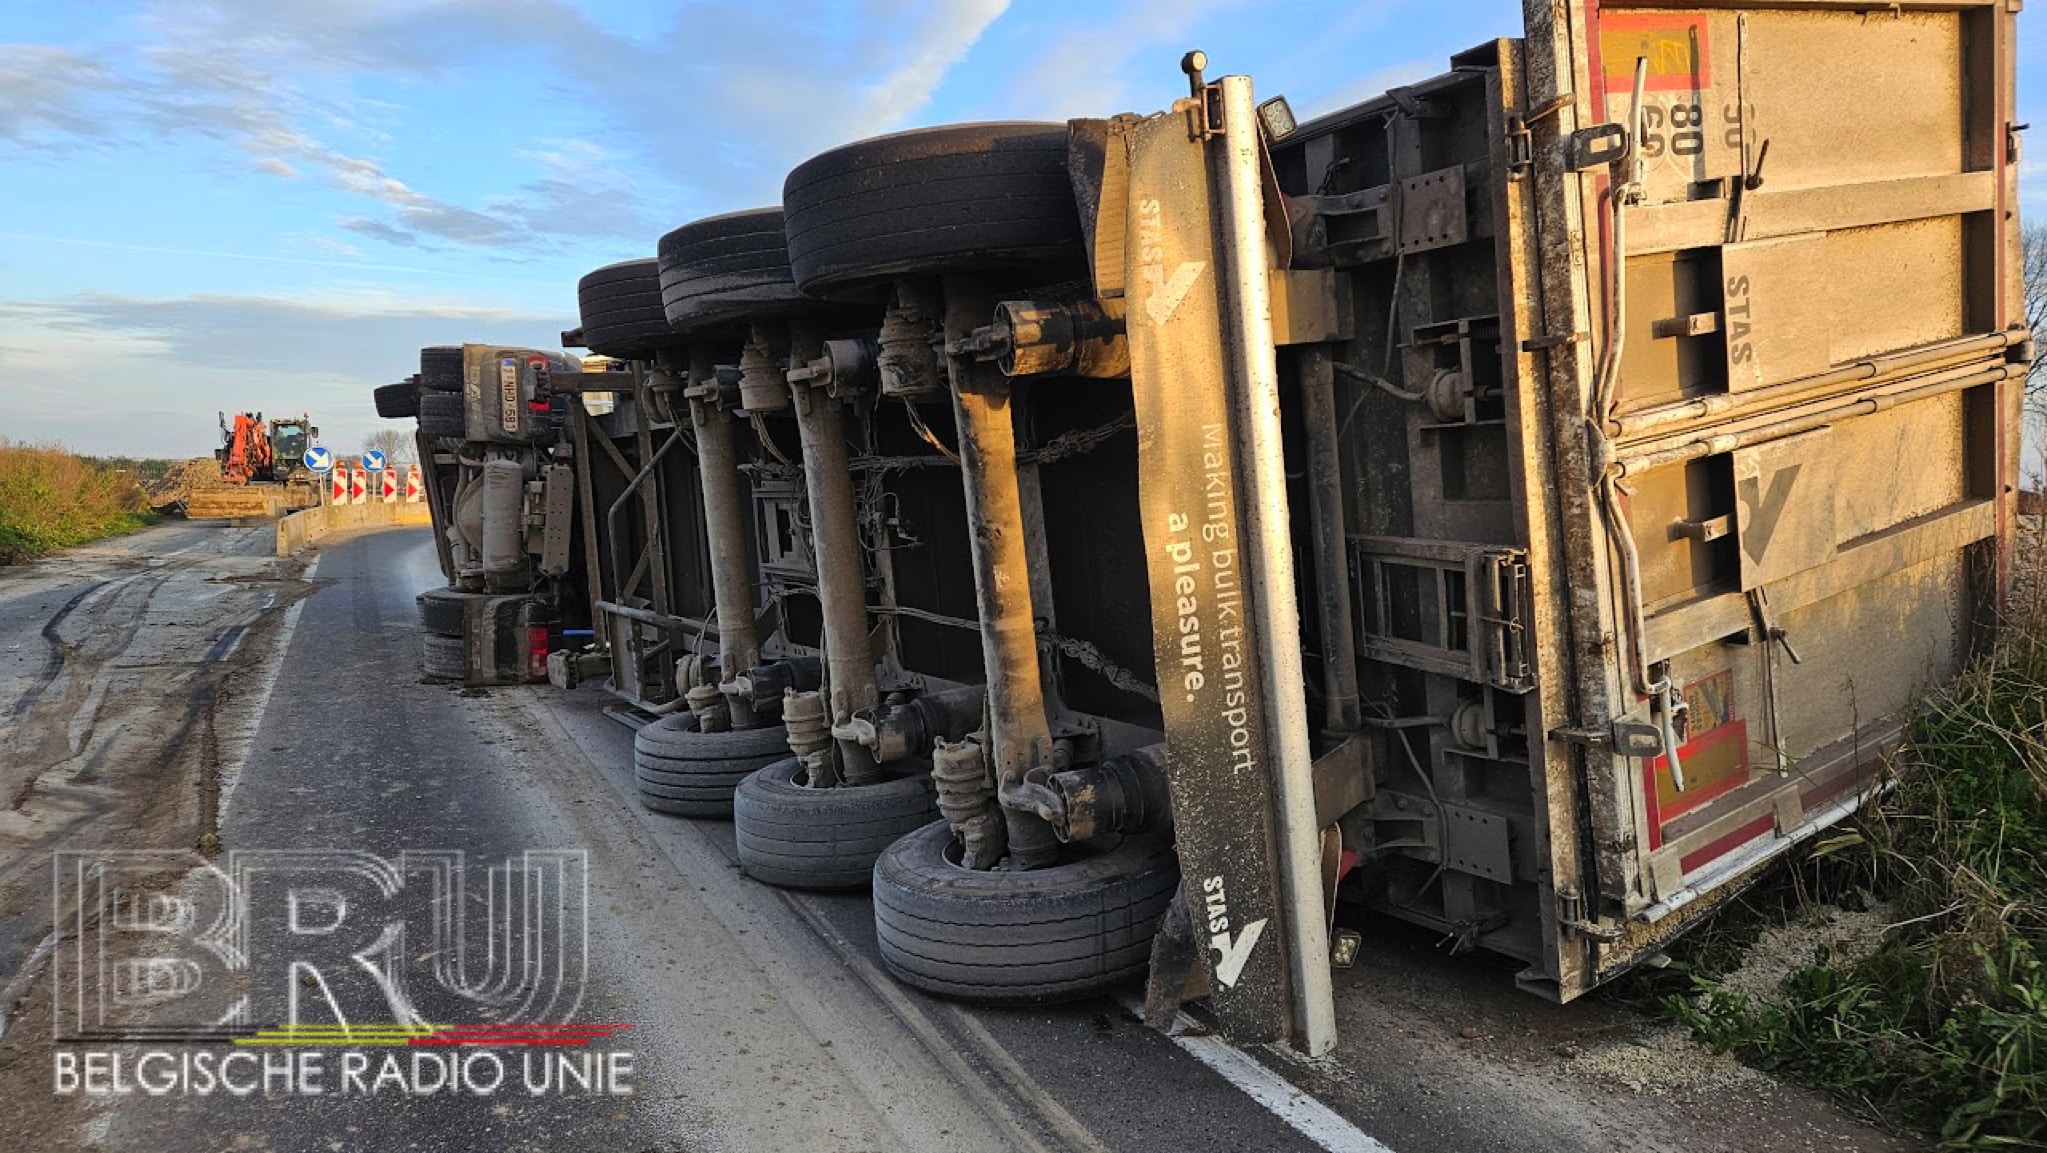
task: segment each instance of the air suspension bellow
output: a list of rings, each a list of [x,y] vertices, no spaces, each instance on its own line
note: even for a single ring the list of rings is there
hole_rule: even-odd
[[[836,783],[837,775],[830,756],[831,743],[830,720],[822,693],[816,690],[800,691],[793,688],[785,691],[782,714],[788,747],[805,765],[810,787],[825,787]]]
[[[939,741],[932,752],[932,774],[937,796],[937,806],[962,846],[962,866],[977,871],[992,869],[1006,851],[1006,826],[995,800],[995,789],[989,773],[983,746],[977,738],[955,742]]]
[[[787,351],[786,331],[780,327],[763,323],[751,325],[750,337],[743,347],[738,366],[741,409],[749,413],[785,412],[791,406],[791,399],[783,374]]]
[[[883,396],[906,399],[942,395],[947,387],[937,351],[944,338],[940,324],[943,300],[929,286],[910,281],[898,281],[878,335],[877,367]]]

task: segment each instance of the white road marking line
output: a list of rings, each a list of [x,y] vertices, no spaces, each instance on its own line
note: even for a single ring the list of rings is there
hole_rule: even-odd
[[[273,655],[241,731],[229,738],[229,755],[223,756],[219,798],[215,818],[216,827],[225,823],[235,790],[246,769],[249,756],[273,692],[285,665],[291,642],[309,596],[301,596],[286,608],[275,643]],[[323,555],[316,552],[298,578],[309,583],[316,577]],[[246,631],[233,646],[238,649]]]
[[[811,903],[791,892],[775,890],[782,898],[840,958],[854,976],[870,989],[996,1125],[1005,1127],[1033,1153],[1053,1152],[1031,1132],[1026,1122],[961,1059],[957,1049],[891,979],[877,970]],[[1063,1139],[1073,1142],[1076,1130],[1088,1150],[1102,1150],[1101,1144],[1062,1109],[1058,1111],[1073,1131],[1064,1129],[1055,1117],[1040,1112],[1040,1118]],[[1024,1078],[1036,1095],[1024,1092],[1022,1086],[1013,1083],[1009,1086],[1029,1108],[1053,1103],[1034,1081]]]
[[[1348,1120],[1232,1044],[1201,1031],[1201,1025],[1181,1013],[1169,1038],[1178,1046],[1305,1137],[1331,1153],[1393,1153],[1390,1147],[1360,1130]],[[1144,1007],[1135,1001],[1123,1001],[1124,1007],[1141,1020]]]

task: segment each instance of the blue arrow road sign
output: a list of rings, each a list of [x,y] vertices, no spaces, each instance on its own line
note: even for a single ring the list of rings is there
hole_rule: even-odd
[[[364,468],[370,471],[383,471],[387,466],[387,460],[385,454],[376,450],[366,450],[362,456],[362,463]]]
[[[324,473],[333,470],[334,458],[331,450],[325,447],[316,446],[307,450],[302,458],[305,465],[311,471]]]

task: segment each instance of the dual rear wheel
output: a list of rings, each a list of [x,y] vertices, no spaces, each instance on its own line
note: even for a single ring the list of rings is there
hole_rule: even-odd
[[[635,775],[642,804],[650,810],[679,816],[728,819],[732,816],[734,790],[753,772],[789,753],[784,730],[779,726],[720,732],[702,732],[694,714],[685,712],[665,717],[640,729],[635,738]]]
[[[791,756],[755,772],[740,785],[735,796],[735,832],[740,865],[749,876],[776,887],[823,890],[863,888],[869,883],[878,856],[899,838],[931,823],[938,815],[928,763],[920,759],[896,763],[888,780],[857,786],[810,788],[802,762]]]

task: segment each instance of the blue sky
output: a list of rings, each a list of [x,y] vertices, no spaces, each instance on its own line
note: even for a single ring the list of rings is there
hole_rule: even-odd
[[[844,0],[798,4],[650,0],[0,0],[0,395],[0,439],[55,440],[92,452],[188,457],[211,449],[216,410],[312,411],[331,445],[350,451],[376,426],[368,390],[412,371],[419,345],[475,339],[547,345],[574,322],[576,278],[593,266],[650,254],[661,232],[702,215],[775,202],[788,167],[844,140],[908,127],[977,119],[1049,119],[1157,109],[1185,90],[1176,63],[1186,47],[1204,47],[1216,72],[1248,72],[1306,115],[1444,70],[1450,53],[1520,29],[1520,6],[1510,0],[1085,0]],[[2022,16],[2022,116],[2047,126],[2027,74],[2047,45]]]

